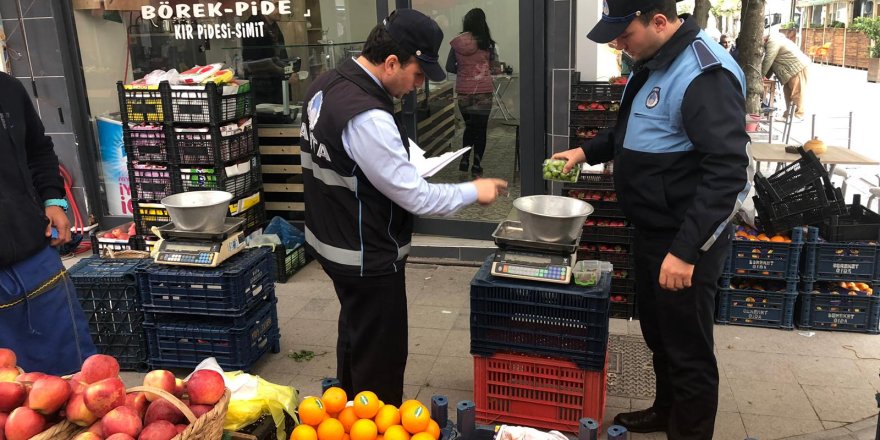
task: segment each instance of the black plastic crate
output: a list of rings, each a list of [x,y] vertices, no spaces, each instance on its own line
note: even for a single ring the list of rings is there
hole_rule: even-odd
[[[607,82],[579,82],[571,85],[572,95],[571,99],[574,101],[590,101],[594,102],[615,101],[621,101],[625,85],[612,84]]]
[[[284,283],[293,275],[306,265],[308,261],[307,254],[303,245],[298,245],[290,249],[280,245],[275,247],[273,254],[275,261],[276,282],[280,283]]]
[[[224,370],[241,370],[248,371],[261,356],[270,351],[274,353],[280,352],[280,336],[276,306],[277,300],[274,299],[246,315],[246,324],[238,326],[228,320],[219,319],[215,317],[195,317],[191,315],[180,315],[180,320],[176,322],[153,321],[154,316],[147,312],[144,324],[149,351],[149,363],[151,368],[193,368],[208,357],[214,357]]]
[[[101,256],[110,251],[116,252],[121,251],[134,249],[132,245],[132,239],[130,236],[129,240],[116,240],[99,237],[93,232],[90,236],[91,247],[93,256]]]
[[[578,260],[595,260],[611,262],[615,270],[622,269],[630,269],[634,268],[633,256],[628,251],[624,253],[623,249],[619,252],[605,251],[590,248],[590,246],[598,246],[594,243],[581,243],[578,252]]]
[[[167,164],[149,164],[129,163],[129,176],[131,195],[132,200],[148,202],[159,202],[164,198],[173,194],[180,192],[175,182],[176,180],[174,174],[176,172],[173,167]]]
[[[160,86],[166,111],[166,122],[183,123],[214,124],[221,122],[244,118],[253,115],[253,109],[254,103],[249,82],[244,82],[238,86],[237,92],[229,94],[223,94],[223,88],[232,86],[219,86],[213,83],[202,85],[192,86],[188,85],[176,86],[163,82]]]
[[[632,243],[635,232],[635,228],[628,226],[602,226],[598,225],[586,226],[585,224],[581,237],[582,241],[614,243]],[[598,222],[607,219],[593,218],[592,216],[584,223],[592,221]],[[612,219],[614,221],[624,221],[626,220]]]
[[[514,351],[565,358],[585,369],[601,371],[605,364],[608,331],[610,275],[604,274],[596,286],[588,288],[573,285],[560,285],[492,277],[490,273],[492,259],[488,258],[471,282],[471,354],[489,356],[498,351]]]
[[[117,82],[117,88],[120,110],[123,124],[134,123],[149,122],[160,123],[165,121],[164,102],[162,94],[158,86],[126,86],[121,82]]]
[[[121,369],[128,370],[146,371],[147,363],[147,348],[143,325],[144,318],[136,283],[136,269],[150,260],[139,259],[107,259],[92,257],[81,260],[68,271],[76,290],[79,301],[88,320],[89,332],[99,353],[112,356],[118,360]]]
[[[182,191],[217,190],[229,192],[235,198],[247,195],[259,190],[262,186],[261,171],[259,156],[253,156],[250,160],[243,162],[249,166],[249,170],[243,173],[229,177],[230,171],[227,167],[222,166],[209,168],[205,167],[195,167],[181,166],[178,170]]]
[[[576,183],[563,185],[565,190],[572,189],[604,190],[614,191],[614,183],[613,174],[606,173],[581,172]]]
[[[802,276],[803,280],[809,282],[813,281],[832,280],[874,282],[880,280],[880,246],[875,243],[862,243],[854,242],[848,243],[815,241],[811,241],[806,244],[804,266]],[[817,229],[811,226],[811,230],[815,231]]]
[[[820,236],[829,241],[839,242],[867,240],[880,240],[880,214],[877,213],[861,205],[861,199],[859,193],[853,196],[853,204],[847,206],[847,215],[832,215],[825,218],[819,226],[820,230]]]
[[[574,111],[570,113],[570,119],[569,124],[573,127],[577,126],[581,127],[604,128],[615,126],[617,119],[617,112],[597,111]]]
[[[175,162],[182,165],[203,165],[218,166],[233,161],[254,155],[259,150],[256,130],[252,128],[233,134],[224,136],[217,125],[194,127],[175,127],[169,132],[175,152]]]
[[[241,317],[256,304],[274,296],[274,283],[273,260],[267,248],[243,249],[217,268],[198,268],[158,264],[153,264],[138,269],[138,282],[144,310],[156,313]]]
[[[243,218],[245,231],[248,234],[264,226],[267,220],[266,218],[265,203],[262,198],[262,193],[258,202],[244,211],[233,213],[230,210],[230,215],[237,218]]]
[[[272,415],[268,413],[264,413],[259,419],[235,432],[236,433],[235,440],[277,440],[277,428]],[[284,415],[284,429],[285,433],[284,438],[289,439],[296,425],[295,421],[287,411],[282,410]]]
[[[612,302],[610,305],[610,317],[618,319],[638,319],[638,311],[637,304],[635,301],[630,303],[620,302]]]
[[[133,201],[133,216],[136,227],[137,234],[142,236],[154,234],[150,229],[154,226],[159,227],[171,222],[167,209],[162,205],[158,203],[144,203]]]
[[[825,185],[821,179],[816,179],[813,184],[808,185],[801,191],[786,195],[784,199],[780,201],[773,200],[763,190],[761,186],[756,185],[757,193],[755,197],[761,201],[755,203],[758,212],[758,216],[773,219],[777,219],[788,216],[822,209],[829,213],[845,213],[846,209],[840,189]],[[756,176],[756,182],[760,177]]]
[[[827,288],[813,283],[805,283],[798,300],[798,328],[880,334],[880,298],[873,291],[870,296],[862,292],[853,295],[846,289]]]
[[[795,302],[798,297],[796,280],[786,282],[770,280],[751,280],[751,286],[743,288],[735,288],[738,279],[722,278],[716,301],[717,306],[716,323],[760,327],[790,329],[794,328],[794,316]],[[760,282],[767,284],[759,287]]]
[[[736,238],[731,243],[731,254],[726,263],[724,272],[725,276],[745,276],[759,278],[766,278],[786,280],[798,280],[799,261],[804,244],[804,228],[796,228],[791,230],[791,243],[766,241],[754,241]]]
[[[805,151],[799,146],[800,159],[784,166],[778,171],[768,177],[764,177],[759,171],[755,173],[756,189],[770,197],[768,201],[773,202],[782,202],[787,200],[790,195],[796,193],[813,184],[818,180],[820,185],[831,188],[830,178],[819,158],[811,151]]]
[[[169,140],[166,135],[167,127],[150,124],[148,125],[124,125],[123,136],[123,143],[129,162],[133,161],[144,162],[169,162],[173,159],[173,155],[169,148]]]
[[[138,235],[130,237],[130,242],[133,250],[137,250],[151,252],[153,248],[158,242],[159,239],[157,237],[150,235]]]

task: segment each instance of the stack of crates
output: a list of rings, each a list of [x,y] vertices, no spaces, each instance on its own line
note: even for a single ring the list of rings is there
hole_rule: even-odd
[[[123,123],[123,140],[129,164],[129,182],[131,190],[132,209],[137,233],[147,247],[152,239],[151,227],[169,223],[170,217],[160,202],[162,198],[175,193],[199,190],[223,190],[233,194],[229,216],[244,216],[246,232],[250,232],[262,226],[265,222],[259,152],[256,129],[253,125],[254,112],[252,91],[248,82],[242,82],[235,88],[210,83],[196,86],[177,86],[164,82],[157,86],[137,86],[125,85],[120,82],[117,86]]]
[[[810,226],[802,273],[802,286],[798,307],[798,324],[799,328],[857,332],[876,334],[880,333],[880,292],[873,291],[880,283],[880,246],[878,240],[880,233],[880,216],[860,205],[857,198],[850,207],[850,215],[828,219],[821,229]]]
[[[781,237],[776,241],[772,241],[744,227],[739,227],[731,245],[731,253],[725,264],[716,300],[716,323],[773,328],[792,329],[794,325],[794,316],[795,304],[798,294],[799,261],[805,238],[805,228],[792,229],[790,237]]]
[[[490,273],[492,260],[491,256],[484,263],[471,283],[471,352],[474,356],[474,398],[477,422],[495,424],[500,422],[577,433],[580,418],[589,417],[601,422],[604,416],[607,364],[610,274],[604,273],[595,287],[581,287],[573,284],[563,285],[492,277]]]
[[[280,349],[280,335],[276,308],[274,258],[269,249],[264,247],[242,250],[216,268],[201,268],[152,264],[138,268],[137,280],[145,317],[144,324],[151,368],[192,368],[208,357],[214,357],[223,368],[229,370],[248,370],[266,352],[278,353]]]
[[[578,260],[598,260],[611,262],[613,266],[610,297],[611,305],[611,318],[637,318],[637,300],[635,292],[634,258],[632,252],[633,247],[634,229],[624,215],[618,203],[612,173],[581,173],[577,183],[565,184],[563,188],[563,195],[583,200],[592,205],[594,210],[585,223],[577,256]]]
[[[138,268],[148,264],[149,260],[135,259],[107,259],[91,257],[80,261],[67,272],[76,288],[79,301],[88,321],[90,335],[99,353],[112,356],[117,359],[122,370],[147,371],[148,354],[144,330],[144,316],[136,280],[136,272]]]
[[[601,129],[612,127],[616,124],[619,109],[625,85],[621,84],[611,84],[607,82],[584,82],[575,77],[571,86],[570,115],[570,147],[583,146],[586,142],[595,137]]]

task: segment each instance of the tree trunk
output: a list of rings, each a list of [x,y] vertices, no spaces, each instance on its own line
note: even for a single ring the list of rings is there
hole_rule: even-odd
[[[741,14],[741,31],[736,41],[736,46],[738,50],[738,62],[745,74],[747,84],[746,95],[746,113],[751,114],[758,114],[760,110],[763,93],[763,76],[761,70],[763,55],[763,31],[765,0],[751,0],[743,3]]]
[[[701,29],[706,29],[708,21],[709,11],[711,7],[710,0],[695,0],[695,4],[693,12],[693,17],[696,22]]]

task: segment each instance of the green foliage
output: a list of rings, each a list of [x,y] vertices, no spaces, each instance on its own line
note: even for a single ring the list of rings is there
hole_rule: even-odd
[[[845,26],[846,25],[842,22],[834,20],[829,26],[831,28],[844,28]]]
[[[796,29],[797,27],[797,23],[794,21],[789,21],[789,22],[781,24],[780,27],[782,29]]]
[[[872,58],[880,58],[880,17],[857,17],[851,26],[851,29],[861,32],[867,36],[872,42],[870,53]]]

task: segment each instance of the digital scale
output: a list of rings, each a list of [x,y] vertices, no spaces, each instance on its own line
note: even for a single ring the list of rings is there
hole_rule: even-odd
[[[492,236],[498,248],[495,253],[490,273],[494,276],[560,284],[570,284],[572,271],[576,258],[579,238],[570,243],[551,243],[532,240],[526,238],[521,224],[517,221],[505,220],[499,224]]]
[[[216,267],[226,260],[240,251],[244,248],[244,219],[227,217],[221,230],[215,231],[189,231],[176,229],[172,222],[157,228],[159,234],[162,239],[157,245],[159,249],[154,256],[154,261],[159,264],[205,267]]]

